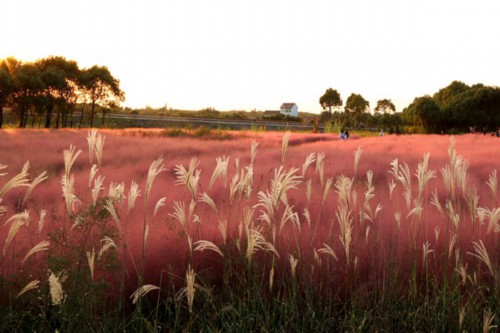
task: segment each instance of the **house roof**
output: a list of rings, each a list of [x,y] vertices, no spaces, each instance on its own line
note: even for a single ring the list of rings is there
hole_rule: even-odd
[[[281,105],[281,109],[290,109],[294,106],[296,106],[296,104],[294,103],[284,103]]]

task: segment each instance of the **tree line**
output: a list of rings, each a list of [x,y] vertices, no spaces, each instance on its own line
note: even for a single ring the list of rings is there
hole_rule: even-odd
[[[125,93],[120,89],[120,82],[112,75],[107,67],[95,65],[89,68],[79,68],[78,63],[60,56],[51,56],[31,62],[23,62],[11,57],[4,59],[0,59],[0,129],[3,125],[4,119],[4,109],[7,105],[11,107],[13,117],[17,120],[20,128],[25,128],[30,121],[34,124],[35,120],[42,120],[45,128],[56,127],[54,128],[73,126],[73,116],[76,110],[82,113],[77,126],[81,127],[85,112],[87,108],[90,127],[92,128],[95,114],[100,110],[103,114],[103,122],[106,111],[116,106],[124,100]]]
[[[485,131],[495,131],[500,125],[500,88],[478,84],[470,86],[460,81],[455,81],[438,91],[433,96],[428,95],[416,97],[412,103],[400,112],[396,112],[395,106],[390,99],[379,99],[372,115],[369,104],[361,95],[353,93],[348,97],[342,113],[343,100],[336,89],[328,88],[318,101],[325,111],[321,116],[321,121],[330,121],[341,127],[352,127],[359,128],[368,127],[389,128],[395,131],[405,128],[411,132],[440,133],[448,133],[467,132],[472,128]]]

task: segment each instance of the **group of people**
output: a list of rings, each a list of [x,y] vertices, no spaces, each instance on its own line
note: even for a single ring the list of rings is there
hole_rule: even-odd
[[[350,135],[348,130],[346,128],[345,130],[341,130],[340,134],[340,138],[341,140],[348,139]]]

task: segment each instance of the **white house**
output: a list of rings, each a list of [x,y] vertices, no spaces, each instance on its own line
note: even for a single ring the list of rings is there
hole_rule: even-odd
[[[290,116],[294,117],[298,117],[298,106],[294,103],[283,103],[280,108],[280,112],[281,114]]]

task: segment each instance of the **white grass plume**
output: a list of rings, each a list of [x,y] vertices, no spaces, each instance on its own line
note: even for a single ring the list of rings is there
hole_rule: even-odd
[[[89,267],[91,276],[91,280],[95,279],[94,278],[95,260],[95,251],[93,247],[92,251],[87,251],[86,254]]]
[[[26,162],[23,167],[20,173],[10,179],[0,190],[0,198],[1,198],[9,191],[15,188],[29,186],[29,172],[28,174],[29,166],[29,162]]]
[[[333,183],[333,178],[328,178],[325,184],[323,192],[322,202],[322,206],[325,204],[327,197],[332,187]]]
[[[25,293],[31,290],[36,289],[40,286],[39,285],[40,281],[36,279],[30,282],[17,294],[16,299],[18,298]]]
[[[23,206],[24,204],[33,190],[42,182],[48,179],[47,173],[48,172],[44,171],[35,178],[29,185],[22,202]]]
[[[101,175],[100,174],[94,182],[94,186],[92,190],[92,205],[94,208],[96,204],[99,197],[99,193],[104,190],[104,185],[103,187],[104,179],[105,177]]]
[[[310,153],[306,158],[303,164],[302,169],[302,177],[304,177],[307,170],[310,165],[316,161],[315,154],[316,153]]]
[[[159,199],[156,204],[154,210],[153,216],[156,216],[157,214],[157,213],[161,207],[165,206],[166,198],[167,197],[163,197]]]
[[[50,243],[48,240],[43,240],[37,244],[26,254],[21,263],[21,265],[25,265],[24,264],[29,257],[34,254],[41,251],[46,251],[49,249]]]
[[[483,262],[487,267],[492,276],[496,279],[496,274],[494,270],[493,269],[492,263],[482,240],[479,240],[479,242],[473,242],[474,253],[468,252],[467,251],[468,254],[477,258]]]
[[[205,250],[210,250],[215,252],[221,256],[224,257],[224,256],[222,252],[219,247],[212,242],[211,242],[207,240],[199,240],[201,241],[197,241],[193,244],[195,245],[194,251],[199,251],[201,252]]]
[[[108,197],[115,202],[124,203],[122,202],[126,199],[125,192],[125,184],[123,181],[119,183],[112,182],[110,183],[108,193]]]
[[[319,249],[318,252],[321,253],[329,255],[337,261],[338,261],[338,258],[335,252],[330,246],[325,243],[324,243],[322,248]]]
[[[486,183],[490,189],[492,193],[493,197],[496,203],[497,197],[498,182],[497,179],[497,170],[495,169],[496,170],[492,171],[487,182]]]
[[[354,153],[354,174],[356,175],[357,173],[359,161],[363,152],[363,151],[359,145],[357,149]]]
[[[120,219],[117,213],[112,201],[110,199],[106,199],[104,208],[109,212],[116,224],[121,235],[123,232],[123,231]]]
[[[135,205],[136,200],[139,195],[140,197],[140,192],[141,192],[138,187],[138,184],[133,181],[132,181],[128,196],[128,200],[127,211],[129,214]]]
[[[216,163],[217,163],[211,178],[209,186],[210,190],[217,179],[218,178],[222,178],[225,186],[227,185],[227,173],[229,161],[230,157],[223,156],[221,157],[217,157],[216,159]]]
[[[259,143],[254,140],[251,143],[251,150],[250,161],[250,165],[253,166],[257,151],[257,146],[258,148]]]
[[[316,160],[316,164],[315,173],[319,173],[320,181],[323,186],[324,176],[324,162],[325,154],[323,153],[318,153],[317,156]]]
[[[285,158],[287,149],[290,135],[290,131],[287,131],[283,136],[282,143],[281,158],[281,162],[283,165]]]
[[[67,277],[65,270],[56,275],[51,271],[49,269],[49,279],[48,277],[49,283],[50,293],[52,305],[61,305],[65,300],[65,293],[63,289],[62,282],[63,284]]]
[[[206,204],[212,208],[215,212],[217,212],[217,208],[215,203],[211,197],[209,196],[207,192],[205,192],[199,196],[199,202],[202,202]]]
[[[151,284],[147,284],[140,287],[136,290],[132,294],[130,297],[132,300],[132,304],[136,304],[140,298],[141,298],[147,294],[148,293],[154,290],[159,290],[159,287],[156,286]]]
[[[296,270],[298,262],[298,259],[296,258],[291,254],[290,253],[288,257],[291,269],[292,277],[293,278],[295,278],[296,274]]]
[[[500,224],[499,226],[500,218],[500,207],[498,208],[493,209],[485,208],[482,207],[477,209],[478,214],[481,218],[481,220],[483,220],[488,217],[489,221],[487,229],[487,233],[488,235],[491,231],[500,232]]]
[[[247,233],[247,242],[246,257],[250,264],[253,256],[258,250],[262,250],[266,252],[271,252],[278,257],[280,257],[274,246],[263,237],[259,229],[249,229]]]
[[[163,165],[163,157],[162,159],[161,157],[152,162],[152,163],[149,168],[148,173],[146,185],[146,190],[145,203],[147,204],[152,186],[153,183],[158,174],[166,170]]]
[[[91,187],[92,183],[93,180],[95,176],[99,170],[98,166],[95,164],[93,164],[90,171],[89,176],[89,182],[88,186]]]
[[[103,244],[98,254],[97,260],[100,260],[101,258],[109,249],[114,248],[116,249],[117,248],[116,244],[113,239],[108,236],[105,236],[101,241]]]
[[[70,172],[73,165],[77,158],[81,153],[82,151],[80,150],[76,151],[76,147],[72,145],[71,144],[69,150],[65,150],[63,151],[65,170],[65,174],[66,178],[69,178]]]

